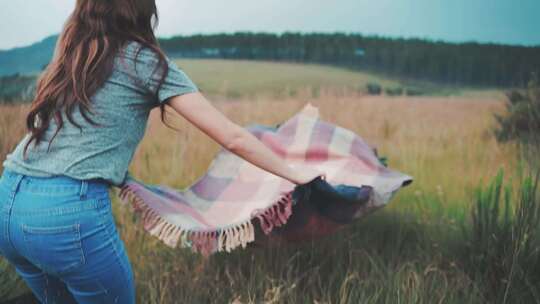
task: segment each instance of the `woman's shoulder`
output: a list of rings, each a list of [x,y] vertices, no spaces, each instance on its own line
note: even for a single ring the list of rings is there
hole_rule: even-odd
[[[125,72],[131,74],[136,74],[141,77],[145,78],[149,77],[158,66],[159,68],[159,55],[154,50],[140,42],[136,41],[127,41],[119,50],[115,60],[115,67],[121,72]]]
[[[132,59],[143,60],[155,60],[158,58],[158,54],[151,48],[147,46],[140,42],[133,40],[129,40],[121,47],[120,52],[123,55]]]
[[[151,79],[163,66],[158,53],[148,46],[140,42],[131,40],[126,42],[125,44],[120,47],[117,57],[115,59],[113,77],[120,78],[131,82],[134,78],[137,83],[146,86]]]

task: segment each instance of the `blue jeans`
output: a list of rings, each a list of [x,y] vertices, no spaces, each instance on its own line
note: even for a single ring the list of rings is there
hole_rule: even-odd
[[[46,178],[26,176],[4,168],[0,183],[0,254],[10,262],[41,303],[135,303],[135,289],[131,265],[115,225],[107,184],[101,180],[79,180],[64,176],[58,176]]]

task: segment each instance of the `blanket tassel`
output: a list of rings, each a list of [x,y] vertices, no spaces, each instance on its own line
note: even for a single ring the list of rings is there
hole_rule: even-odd
[[[131,202],[135,212],[141,215],[143,226],[151,235],[155,236],[169,246],[174,248],[179,245],[182,247],[191,247],[192,251],[200,253],[207,256],[216,251],[224,251],[229,252],[239,246],[246,248],[247,244],[255,240],[255,233],[252,221],[253,218],[258,218],[263,232],[268,235],[274,227],[278,227],[284,225],[292,213],[292,192],[287,192],[274,204],[263,210],[257,210],[250,219],[240,224],[222,229],[206,231],[189,231],[170,223],[165,220],[156,212],[147,206],[145,202],[137,195],[136,191],[126,185],[120,191],[119,196],[123,203]]]

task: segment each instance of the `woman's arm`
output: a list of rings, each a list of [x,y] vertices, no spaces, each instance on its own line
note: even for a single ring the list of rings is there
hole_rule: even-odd
[[[167,102],[174,110],[226,149],[239,156],[249,162],[267,171],[284,178],[296,184],[304,184],[323,174],[323,173],[307,168],[304,169],[299,172],[290,168],[281,158],[268,148],[247,130],[231,121],[217,109],[200,93],[198,92],[171,97]]]

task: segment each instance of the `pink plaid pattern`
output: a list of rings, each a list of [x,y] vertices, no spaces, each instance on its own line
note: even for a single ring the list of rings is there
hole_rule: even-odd
[[[285,226],[292,213],[294,184],[257,167],[222,148],[211,164],[207,173],[192,185],[180,191],[163,185],[147,185],[129,176],[119,195],[123,202],[130,203],[142,217],[144,228],[170,246],[190,247],[193,251],[207,255],[220,251],[230,251],[239,246],[244,247],[255,239],[254,224],[256,217],[264,234],[270,234],[274,227]],[[369,145],[351,131],[320,120],[317,108],[307,104],[301,111],[275,129],[269,128],[247,128],[267,146],[281,156],[286,163],[299,170],[306,166],[314,167],[326,173],[326,181],[331,185],[371,186],[374,192],[372,198],[354,217],[358,218],[385,205],[400,188],[412,181],[412,177],[385,167]],[[315,225],[309,229],[318,229]]]

